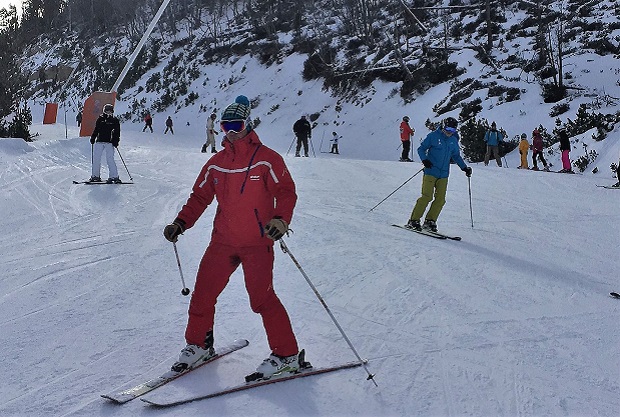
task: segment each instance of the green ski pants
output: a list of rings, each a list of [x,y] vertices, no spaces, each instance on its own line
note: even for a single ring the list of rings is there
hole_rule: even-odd
[[[424,174],[422,184],[422,195],[416,202],[411,215],[411,219],[416,220],[420,220],[430,202],[432,201],[431,207],[426,215],[425,219],[436,221],[446,201],[445,199],[447,188],[448,178],[437,178],[433,176]]]

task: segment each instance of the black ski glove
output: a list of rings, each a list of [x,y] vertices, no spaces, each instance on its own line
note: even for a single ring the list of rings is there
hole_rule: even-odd
[[[464,171],[467,177],[471,177],[472,173],[472,168],[470,167],[466,167],[461,170]]]
[[[422,159],[422,162],[425,168],[429,168],[429,169],[433,166],[432,162],[428,159],[424,159],[423,161]]]
[[[265,231],[268,237],[273,240],[276,241],[282,238],[288,231],[288,225],[283,219],[279,218],[274,218],[268,222],[265,228]]]
[[[177,242],[178,236],[184,232],[185,228],[185,222],[179,219],[175,219],[172,223],[167,225],[163,230],[163,234],[166,239],[171,242]]]

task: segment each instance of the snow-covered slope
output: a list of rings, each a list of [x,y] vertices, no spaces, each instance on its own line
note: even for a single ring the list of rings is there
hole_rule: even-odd
[[[342,157],[316,152],[316,158],[284,157],[297,183],[299,199],[287,244],[311,278],[377,379],[377,389],[360,368],[284,383],[171,409],[152,409],[137,401],[117,407],[98,396],[130,382],[154,376],[165,370],[184,343],[183,334],[189,298],[180,296],[181,283],[172,247],[162,236],[162,227],[175,217],[207,155],[199,153],[203,127],[192,121],[189,127],[180,122],[175,136],[140,132],[141,126],[124,123],[120,150],[136,185],[121,186],[83,186],[70,183],[90,175],[90,144],[71,126],[66,140],[63,125],[33,127],[42,135],[30,146],[14,140],[0,140],[0,188],[3,238],[0,244],[0,343],[4,383],[0,384],[0,416],[189,416],[206,415],[229,416],[456,416],[616,415],[620,405],[619,302],[607,294],[618,289],[618,204],[620,191],[597,188],[596,183],[615,183],[608,168],[595,175],[566,175],[513,169],[475,165],[471,185],[474,227],[471,223],[468,180],[458,169],[451,173],[447,204],[439,220],[440,230],[464,236],[461,242],[435,240],[389,226],[407,221],[422,180],[416,177],[370,213],[370,209],[422,167],[378,159],[369,147],[365,158],[352,158],[346,141],[341,142]],[[237,338],[249,338],[250,346],[177,383],[188,388],[238,382],[269,353],[260,319],[251,312],[239,270],[220,298],[216,318],[216,346]],[[356,359],[289,257],[277,250],[275,288],[288,309],[302,348],[316,366]],[[197,265],[208,241],[215,207],[209,207],[195,227],[184,234],[178,244],[185,278],[191,286]],[[265,143],[286,155],[291,136],[267,123],[256,129]],[[605,140],[609,160],[620,151],[618,141]],[[281,116],[291,123],[298,115],[289,109]],[[127,171],[117,157],[121,178],[128,179]],[[389,132],[389,146],[395,145],[395,132]]]

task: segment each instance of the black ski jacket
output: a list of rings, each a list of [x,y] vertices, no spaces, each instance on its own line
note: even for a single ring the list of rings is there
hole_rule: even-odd
[[[306,138],[311,136],[311,131],[312,129],[310,124],[307,120],[303,119],[300,119],[295,122],[293,126],[293,130],[296,136],[302,138]]]
[[[112,115],[102,114],[98,118],[93,132],[91,136],[91,143],[100,142],[105,142],[112,143],[116,147],[118,146],[120,139],[120,124],[119,119]]]
[[[560,150],[570,150],[571,148],[570,144],[570,140],[566,132],[564,131],[560,131],[558,135],[559,136],[560,146]]]

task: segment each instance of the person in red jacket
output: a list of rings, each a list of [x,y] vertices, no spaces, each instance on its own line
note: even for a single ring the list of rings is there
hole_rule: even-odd
[[[150,132],[153,133],[153,129],[152,125],[153,121],[152,117],[149,112],[148,111],[144,117],[145,126],[143,128],[142,132],[145,132],[147,128],[150,129]]]
[[[250,113],[249,99],[240,95],[235,102],[226,107],[221,116],[221,128],[224,133],[223,150],[211,157],[203,167],[195,182],[191,194],[173,222],[164,228],[164,237],[174,243],[180,234],[192,227],[213,199],[217,199],[218,205],[213,224],[211,240],[200,263],[189,307],[189,318],[185,333],[187,345],[181,352],[179,359],[172,367],[172,372],[181,372],[213,356],[213,329],[216,300],[227,284],[232,273],[241,265],[252,310],[261,315],[271,353],[256,370],[267,379],[276,374],[293,373],[300,368],[299,349],[287,312],[275,292],[273,286],[274,242],[287,233],[297,198],[295,185],[282,157],[262,143],[247,121]]]
[[[402,162],[413,162],[409,157],[411,146],[411,139],[415,131],[409,124],[409,120],[410,120],[408,116],[404,116],[400,125],[400,136],[402,143],[403,148],[400,160]]]

